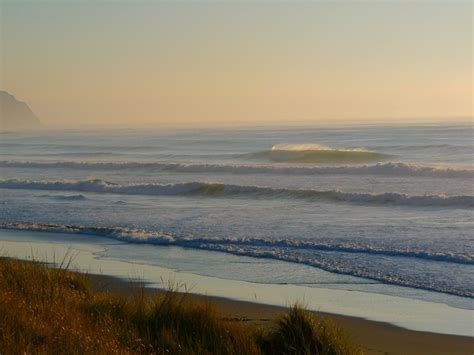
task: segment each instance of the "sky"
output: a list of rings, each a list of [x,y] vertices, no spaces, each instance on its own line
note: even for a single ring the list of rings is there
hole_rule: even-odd
[[[26,102],[46,125],[61,127],[110,126],[131,127],[252,125],[333,122],[362,122],[436,120],[451,121],[473,117],[473,2],[448,0],[443,1],[411,0],[255,1],[162,1],[52,0],[48,1],[0,0],[0,87]]]

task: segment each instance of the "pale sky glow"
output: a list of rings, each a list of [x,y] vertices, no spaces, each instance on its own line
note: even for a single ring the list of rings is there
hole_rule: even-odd
[[[1,0],[1,88],[27,102],[46,124],[70,127],[98,124],[127,126],[168,125],[208,125],[308,122],[348,120],[453,119],[472,117],[473,65],[472,1],[285,1],[178,1],[19,1]]]

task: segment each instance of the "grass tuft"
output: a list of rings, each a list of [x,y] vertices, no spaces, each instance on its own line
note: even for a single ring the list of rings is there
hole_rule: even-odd
[[[265,353],[270,354],[283,354],[302,355],[319,354],[330,355],[359,354],[360,350],[354,344],[348,336],[332,320],[322,317],[318,317],[296,304],[290,308],[281,318],[277,320],[276,326],[264,337],[260,340],[261,346]]]
[[[358,349],[335,324],[325,319],[316,317],[299,306],[292,306],[269,330],[226,319],[209,303],[193,302],[188,295],[171,290],[161,295],[152,297],[139,290],[131,298],[114,293],[100,292],[93,288],[88,276],[67,271],[68,263],[62,263],[63,268],[51,268],[37,262],[26,262],[0,257],[0,350],[4,354],[35,353],[72,354],[95,353],[146,354],[358,354]]]

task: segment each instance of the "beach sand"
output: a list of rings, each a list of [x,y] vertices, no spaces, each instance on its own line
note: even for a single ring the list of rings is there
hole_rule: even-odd
[[[365,354],[404,354],[408,355],[431,354],[474,354],[474,342],[472,337],[449,335],[409,330],[389,324],[353,317],[319,312],[319,314],[334,320],[351,335],[354,340],[361,345]],[[220,297],[206,296],[188,293],[192,300],[200,302],[211,302],[225,317],[236,321],[247,322],[263,326],[270,326],[272,320],[278,317],[284,311],[284,307],[272,306],[249,302],[238,301]],[[98,290],[108,292],[115,292],[126,295],[130,295],[142,288],[140,284],[114,277],[102,275],[90,275],[94,285]],[[146,287],[144,292],[149,295],[164,293],[162,289]]]

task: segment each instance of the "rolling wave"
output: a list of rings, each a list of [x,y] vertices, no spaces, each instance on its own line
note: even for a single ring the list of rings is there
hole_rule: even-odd
[[[457,168],[442,166],[434,166],[396,162],[379,163],[370,165],[342,166],[294,166],[290,167],[278,165],[274,166],[264,165],[241,165],[219,164],[194,164],[159,162],[94,162],[62,161],[26,161],[4,160],[0,162],[0,167],[11,168],[45,168],[99,170],[109,170],[142,169],[177,172],[182,173],[219,173],[242,174],[271,174],[294,175],[374,175],[421,177],[460,178],[474,178],[474,168]]]
[[[273,146],[271,150],[248,154],[246,158],[261,160],[268,160],[274,162],[299,163],[328,164],[347,163],[352,164],[383,160],[389,157],[384,154],[368,150],[364,148],[333,148],[317,144],[278,144]]]
[[[170,234],[151,231],[118,227],[88,227],[72,225],[20,223],[2,223],[0,228],[6,229],[92,235],[116,239],[130,243],[142,243],[167,246],[179,246],[189,248],[224,252],[232,254],[262,258],[268,258],[304,264],[332,272],[367,278],[387,283],[425,289],[468,297],[474,297],[473,293],[468,290],[457,290],[447,287],[442,284],[425,283],[421,280],[407,280],[392,274],[386,274],[358,268],[332,261],[324,257],[324,252],[349,253],[366,255],[421,259],[428,261],[439,261],[450,263],[468,265],[474,265],[474,255],[467,253],[457,253],[412,249],[386,249],[351,243],[329,244],[298,240],[269,240],[257,238],[241,238],[235,237],[219,238],[177,237]],[[307,254],[308,250],[317,254]]]
[[[275,162],[296,163],[330,164],[350,163],[354,164],[375,161],[379,161],[384,159],[388,156],[380,153],[361,151],[320,150],[312,151],[288,151],[270,150],[247,155],[247,158],[257,160],[262,160]]]
[[[140,195],[189,196],[260,198],[276,199],[280,198],[301,199],[311,201],[322,201],[341,202],[371,205],[393,205],[419,207],[428,206],[437,207],[470,208],[474,207],[474,196],[464,195],[453,196],[437,195],[409,195],[391,192],[376,194],[366,193],[347,192],[336,190],[294,189],[248,186],[201,182],[193,182],[170,184],[141,183],[133,184],[117,184],[97,179],[81,181],[38,181],[12,179],[0,181],[0,188],[9,189],[23,189],[83,192]]]
[[[304,143],[302,144],[277,144],[272,146],[271,150],[274,151],[330,151],[351,152],[372,152],[365,148],[332,148],[324,145],[308,143]]]

